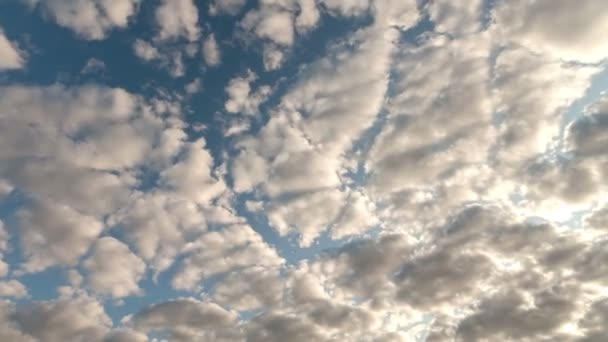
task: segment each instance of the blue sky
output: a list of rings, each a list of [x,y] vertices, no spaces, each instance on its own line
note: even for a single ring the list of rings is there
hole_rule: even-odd
[[[607,335],[605,266],[608,211],[607,96],[608,18],[608,8],[599,0],[430,1],[378,0],[7,0],[0,2],[0,262],[0,340],[23,341],[311,341],[400,341],[555,340],[590,341]]]

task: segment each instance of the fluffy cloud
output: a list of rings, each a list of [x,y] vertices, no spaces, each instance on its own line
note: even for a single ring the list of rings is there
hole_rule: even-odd
[[[136,39],[133,45],[133,50],[136,56],[145,62],[149,63],[154,62],[158,63],[162,69],[166,69],[173,78],[178,78],[184,76],[185,74],[184,55],[182,51],[178,50],[174,50],[168,51],[164,49],[160,51],[158,47],[144,40]]]
[[[8,39],[0,27],[0,70],[4,70],[19,69],[23,68],[25,64],[25,60],[21,53],[18,49],[15,44]]]
[[[266,209],[267,215],[271,225],[283,236],[293,233],[299,234],[299,242],[301,246],[310,246],[318,236],[330,226],[338,216],[344,199],[344,194],[337,190],[329,190],[315,192],[311,194],[298,196],[293,199],[284,201],[278,201],[271,207]]]
[[[607,100],[602,96],[604,45],[599,37],[605,13],[597,1],[583,1],[576,6],[561,0],[505,1],[489,5],[482,1],[324,0],[263,0],[251,5],[239,0],[216,0],[209,3],[209,14],[234,23],[234,42],[223,39],[219,52],[217,18],[201,25],[195,1],[160,1],[145,4],[157,30],[131,42],[136,57],[169,71],[174,78],[166,84],[150,73],[139,94],[98,85],[0,86],[0,236],[0,296],[15,302],[0,301],[0,340],[23,341],[310,341],[468,341],[477,340],[560,341],[594,341],[606,336],[608,163]],[[29,275],[53,267],[71,287],[59,287],[57,299],[40,300],[30,279],[48,274]],[[247,74],[225,75],[219,62],[233,61],[236,53],[263,52],[263,61],[240,59]],[[5,73],[1,82],[11,84],[21,73]],[[571,24],[575,28],[565,33],[556,22]],[[103,37],[119,24],[102,28]],[[317,26],[333,33],[310,32]],[[185,71],[201,73],[178,79]],[[22,53],[6,38],[9,48]]]
[[[27,296],[28,292],[25,286],[20,282],[16,280],[12,279],[7,281],[0,281],[0,297],[22,298]]]
[[[381,310],[386,306],[396,313],[400,309],[431,310],[448,316],[441,318],[450,328],[443,331],[445,339],[467,340],[493,338],[531,340],[540,336],[561,336],[568,333],[560,329],[567,324],[575,324],[588,308],[586,304],[601,297],[601,291],[594,290],[594,286],[601,284],[602,280],[587,273],[595,254],[606,249],[603,242],[588,244],[578,241],[571,235],[562,235],[550,226],[523,224],[512,214],[491,208],[473,207],[464,210],[452,218],[451,222],[435,230],[437,247],[420,250],[416,240],[400,235],[387,235],[377,240],[357,242],[328,257],[310,263],[305,272],[315,276],[320,285],[333,291],[333,300],[366,298],[372,301],[374,310]],[[525,319],[538,316],[544,320]],[[473,304],[472,300],[481,299],[481,303]],[[585,269],[577,269],[583,264],[588,265]]]
[[[84,39],[93,40],[105,39],[114,28],[125,28],[128,24],[131,17],[136,14],[140,4],[140,0],[127,0],[118,2],[110,0],[83,0],[75,1],[53,0],[29,0],[30,4],[39,6],[45,15],[46,15],[59,25],[72,30]]]
[[[137,39],[132,46],[136,56],[146,61],[151,61],[160,58],[160,54],[157,48],[145,40]]]
[[[194,41],[198,39],[200,35],[200,30],[198,26],[198,10],[195,4],[192,0],[163,0],[156,10],[155,15],[156,21],[159,28],[158,38],[162,40],[175,39],[182,37],[189,41]]]
[[[145,270],[145,265],[143,261],[129,251],[128,246],[111,237],[103,237],[96,241],[92,248],[91,256],[84,261],[83,265],[88,274],[87,283],[97,293],[110,295],[115,298],[121,298],[133,294],[137,294],[140,290],[137,284],[141,278]]]
[[[13,313],[13,319],[18,324],[22,331],[38,340],[53,342],[68,341],[81,341],[85,340],[96,341],[100,341],[109,330],[111,326],[111,321],[104,311],[103,307],[100,303],[89,297],[78,297],[76,298],[62,298],[55,301],[41,302],[35,304],[31,306],[20,309]]]
[[[351,149],[359,136],[372,125],[382,107],[389,80],[389,68],[394,48],[393,40],[397,32],[386,23],[385,18],[387,7],[380,7],[377,13],[382,20],[363,30],[358,31],[348,44],[342,41],[336,44],[329,55],[304,68],[299,78],[283,98],[267,123],[254,138],[244,139],[239,144],[241,151],[232,164],[232,174],[236,191],[248,191],[258,187],[274,201],[267,206],[269,220],[280,234],[300,233],[302,245],[310,245],[337,217],[343,207],[344,193],[334,188],[342,184],[341,176],[353,164],[347,164],[342,156],[352,153]]]
[[[217,302],[240,311],[244,311],[260,309],[264,309],[278,305],[283,297],[283,281],[279,274],[278,269],[255,266],[249,268],[239,269],[230,273],[214,288],[213,297]]]
[[[203,281],[213,276],[248,267],[259,266],[277,267],[283,264],[284,260],[278,255],[274,248],[267,244],[257,232],[247,225],[240,224],[228,226],[221,230],[208,232],[186,246],[185,257],[173,279],[173,287],[177,289],[196,289],[200,287]]]
[[[559,131],[559,124],[554,117],[564,112],[572,102],[582,96],[589,85],[590,77],[598,70],[590,67],[579,66],[548,60],[541,56],[535,55],[524,49],[510,49],[504,51],[497,57],[493,82],[496,88],[497,109],[505,113],[504,120],[501,124],[499,142],[502,148],[499,152],[506,161],[513,160],[525,160],[546,150]]]
[[[316,26],[320,18],[320,14],[315,0],[300,0],[297,2],[299,9],[300,13],[296,16],[295,23],[296,29],[300,32],[305,32]]]
[[[105,227],[101,218],[127,205],[137,184],[135,168],[146,164],[148,168],[160,171],[169,165],[172,157],[180,151],[184,136],[179,118],[165,121],[154,110],[167,111],[167,103],[160,99],[149,104],[123,90],[91,86],[69,89],[58,86],[45,88],[10,87],[0,90],[0,105],[4,114],[3,121],[11,125],[3,125],[1,158],[6,161],[0,169],[4,182],[26,195],[31,201],[17,213],[23,250],[28,259],[25,266],[28,270],[39,270],[52,265],[72,265],[82,256]],[[192,153],[185,149],[183,160],[164,171],[161,179],[164,186],[192,201],[205,201],[224,188],[220,183],[204,175],[199,163],[209,159],[200,142],[191,147]],[[216,189],[192,188],[197,184]]]
[[[252,72],[248,71],[247,75],[243,77],[237,77],[231,80],[225,89],[228,96],[228,98],[224,106],[229,113],[236,113],[248,115],[254,115],[258,113],[259,106],[267,99],[272,89],[268,86],[259,86],[258,89],[252,92],[251,83],[256,80],[257,76]]]
[[[285,58],[285,53],[279,48],[271,44],[266,44],[264,48],[263,54],[263,58],[264,68],[267,71],[271,71],[279,69],[283,63]]]
[[[575,211],[582,211],[589,210],[594,203],[603,203],[606,199],[604,195],[606,187],[608,156],[602,147],[606,140],[606,134],[605,130],[606,122],[606,99],[602,98],[598,103],[592,105],[588,113],[576,119],[566,127],[564,146],[570,157],[557,160],[543,160],[531,162],[524,170],[522,178],[526,181],[525,195],[530,199],[532,211],[541,212],[545,211],[561,220],[565,220],[571,217]]]
[[[464,34],[474,32],[479,30],[481,24],[482,8],[482,1],[478,0],[470,1],[456,1],[441,0],[430,2],[428,9],[431,18],[436,25],[436,30],[440,32],[447,32],[451,34]]]
[[[5,301],[0,301],[0,338],[4,340],[10,341],[21,342],[33,342],[36,340],[34,338],[22,332],[19,328],[17,322],[13,321],[13,317],[15,309],[14,305],[12,303]]]
[[[104,228],[103,224],[93,217],[82,214],[68,206],[49,202],[39,202],[18,212],[19,224],[22,233],[21,237],[24,253],[28,259],[25,268],[29,271],[38,271],[53,265],[65,265],[69,266],[75,264],[78,260],[87,250]]]
[[[346,203],[334,224],[331,228],[331,237],[334,239],[338,239],[350,236],[358,236],[374,226],[380,223],[380,221],[377,217],[375,212],[376,210],[375,205],[363,191],[352,191],[344,201]]]
[[[248,12],[241,22],[241,26],[246,30],[251,31],[258,37],[263,39],[267,39],[279,45],[286,46],[292,46],[294,39],[294,26],[292,13],[286,9],[276,5],[271,1],[266,1],[261,4],[260,9]]]
[[[605,59],[608,54],[608,40],[600,33],[608,30],[608,11],[602,0],[587,0],[576,3],[565,0],[554,1],[550,0],[535,1],[527,0],[518,0],[510,2],[502,2],[498,5],[493,14],[498,25],[497,29],[505,39],[513,39],[536,51],[549,53],[557,58],[571,61],[596,62]]]
[[[137,314],[131,319],[136,329],[146,332],[167,332],[172,341],[214,340],[216,331],[220,331],[224,328],[231,326],[236,319],[236,315],[233,313],[224,309],[216,304],[208,302],[203,302],[189,298],[183,298],[150,306]]]

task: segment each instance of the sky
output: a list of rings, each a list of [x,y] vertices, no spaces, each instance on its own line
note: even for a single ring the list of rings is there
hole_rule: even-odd
[[[30,342],[293,341],[417,342],[428,341],[606,341],[608,331],[608,5],[598,0],[0,0],[0,341]]]

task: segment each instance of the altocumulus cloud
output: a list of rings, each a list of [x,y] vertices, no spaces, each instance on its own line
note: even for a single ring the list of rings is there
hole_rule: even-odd
[[[608,337],[608,69],[608,7],[603,0],[426,1],[406,0],[158,0],[18,0],[0,3],[0,340],[22,342],[303,341],[605,341]]]

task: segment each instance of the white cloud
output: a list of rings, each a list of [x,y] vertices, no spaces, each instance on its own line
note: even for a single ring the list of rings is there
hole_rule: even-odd
[[[184,88],[185,92],[190,95],[198,93],[202,90],[202,83],[200,78],[196,78],[191,82],[187,84]]]
[[[548,53],[558,58],[571,61],[592,62],[597,62],[604,59],[608,56],[608,40],[602,33],[608,30],[608,10],[602,0],[586,0],[575,2],[564,0],[544,0],[538,1],[518,0],[507,2],[501,2],[493,12],[498,27],[496,29],[504,40],[514,40],[537,52]]]
[[[160,58],[160,54],[157,48],[145,40],[137,39],[133,45],[133,49],[137,57],[141,58],[145,61],[151,61]]]
[[[492,142],[491,104],[487,87],[489,66],[487,60],[489,52],[485,38],[447,41],[441,36],[430,38],[418,47],[403,50],[395,68],[394,91],[387,104],[388,119],[372,148],[366,166],[370,173],[369,191],[377,196],[406,189],[433,185],[446,171],[464,163],[480,163],[485,161],[488,145]],[[468,94],[476,94],[470,97],[464,95],[465,89]],[[429,73],[437,76],[428,78]]]
[[[177,254],[186,243],[187,236],[204,231],[206,227],[206,221],[203,210],[195,203],[178,197],[169,193],[160,193],[153,194],[142,194],[134,198],[130,204],[119,211],[109,220],[113,224],[124,226],[127,234],[127,240],[131,242],[138,254],[155,268],[162,270],[169,266]]]
[[[230,113],[235,113],[249,115],[254,115],[258,113],[259,106],[267,99],[272,89],[268,86],[260,86],[253,92],[251,88],[251,83],[255,81],[257,77],[253,72],[248,71],[247,76],[233,78],[226,87],[225,90],[229,98],[225,103],[224,108]]]
[[[74,265],[82,255],[86,253],[90,246],[104,228],[103,224],[93,217],[82,214],[68,206],[49,202],[38,202],[31,206],[21,210],[17,213],[21,235],[21,240],[27,261],[24,267],[28,271],[39,271],[47,267],[57,265]]]
[[[194,41],[198,39],[200,35],[200,30],[198,26],[198,10],[195,4],[192,0],[163,0],[156,10],[155,15],[156,21],[159,28],[158,38],[161,40],[176,39],[182,37],[189,41]]]
[[[332,190],[312,192],[313,193],[299,195],[295,199],[283,201],[278,201],[266,210],[267,215],[271,225],[283,236],[287,235],[290,233],[295,233],[300,234],[299,243],[303,247],[309,247],[319,235],[329,227],[332,222],[337,218],[345,199],[344,194],[338,190],[332,189]]]
[[[172,50],[164,49],[159,50],[159,47],[164,47],[161,45],[157,47],[144,40],[136,39],[133,45],[133,50],[136,56],[146,62],[157,62],[160,67],[168,72],[171,77],[176,78],[184,76],[186,67],[184,63],[184,53],[180,50],[170,49]],[[196,48],[193,53],[196,53]],[[186,47],[186,53],[188,52]]]
[[[136,14],[140,4],[140,0],[126,0],[117,2],[112,0],[83,0],[75,1],[53,0],[32,0],[30,3],[39,5],[44,14],[48,16],[59,25],[72,30],[81,37],[88,40],[98,40],[106,38],[113,29],[118,28],[125,28],[128,24],[131,17]]]
[[[155,148],[154,140],[161,135],[166,125],[162,120],[136,97],[123,90],[91,86],[67,89],[60,86],[45,87],[10,87],[0,89],[0,106],[4,114],[3,120],[11,125],[3,126],[1,138],[3,148],[0,152],[2,158],[11,162],[3,163],[0,172],[6,180],[29,196],[39,197],[53,201],[55,205],[66,205],[84,214],[101,215],[116,210],[125,200],[136,181],[128,169],[163,157]]]
[[[199,142],[172,167],[174,156],[181,150],[185,136],[180,119],[171,114],[163,119],[158,115],[175,109],[164,100],[155,100],[148,103],[124,90],[90,86],[78,88],[64,88],[60,86],[45,87],[12,87],[0,89],[0,104],[6,125],[2,131],[0,156],[5,161],[0,169],[4,182],[24,194],[28,200],[18,213],[26,270],[35,271],[54,265],[73,265],[87,250],[104,228],[101,218],[121,208],[133,208],[131,194],[138,183],[136,169],[144,164],[151,170],[165,171],[161,179],[166,187],[186,198],[207,203],[207,197],[223,191],[224,186],[207,175],[196,174],[202,171],[198,162],[210,157],[202,151],[199,159],[196,150],[202,148]],[[192,191],[199,185],[205,187],[210,184],[214,187]],[[142,236],[141,246],[147,245]]]
[[[341,177],[353,162],[344,160],[351,157],[351,149],[359,136],[372,125],[382,108],[389,80],[389,69],[394,47],[395,29],[388,26],[387,7],[380,7],[377,13],[383,19],[370,27],[360,30],[348,42],[339,42],[331,49],[329,55],[301,69],[298,79],[282,99],[280,105],[274,110],[270,119],[255,137],[242,140],[239,145],[241,152],[234,160],[231,170],[236,191],[248,191],[257,187],[273,199],[267,206],[269,220],[281,235],[301,233],[301,243],[307,247],[336,219],[343,207],[344,194],[335,188],[343,183]]]
[[[357,236],[363,233],[369,229],[380,223],[380,221],[377,217],[375,211],[375,205],[363,191],[352,191],[344,201],[345,204],[336,221],[331,228],[331,235],[333,239],[338,239],[350,236]]]
[[[481,25],[482,7],[482,1],[478,0],[458,0],[454,1],[446,0],[438,0],[429,3],[428,10],[432,19],[436,26],[436,31],[441,32],[446,32],[452,34],[465,34],[475,32],[479,30]]]
[[[221,53],[217,42],[214,34],[210,34],[204,41],[202,50],[204,59],[206,64],[210,66],[218,66],[221,62]]]
[[[25,59],[15,44],[8,39],[0,27],[0,70],[5,70],[20,69],[24,67],[25,63]]]
[[[285,59],[285,55],[283,51],[282,51],[277,47],[272,44],[267,44],[264,46],[263,57],[264,69],[267,71],[271,71],[278,70],[282,65]]]
[[[299,33],[305,32],[311,29],[316,26],[320,18],[320,14],[315,0],[298,0],[297,2],[300,13],[296,16],[295,25]]]
[[[499,154],[499,158],[507,162],[527,159],[546,150],[549,144],[559,134],[559,123],[554,118],[564,112],[572,103],[583,95],[589,86],[591,77],[594,73],[598,72],[597,68],[572,65],[565,63],[548,60],[542,56],[535,55],[524,49],[505,49],[496,59],[494,78],[496,109],[505,113],[504,121],[500,126],[499,144],[503,147]]]
[[[14,187],[5,179],[0,179],[0,199],[2,199],[11,194],[14,189]]]
[[[263,39],[267,39],[281,46],[291,46],[294,41],[294,26],[292,13],[286,9],[269,5],[262,5],[259,9],[248,12],[241,22],[241,26],[246,30],[251,31],[258,37]]]
[[[24,298],[24,297],[28,296],[28,292],[26,287],[20,282],[16,280],[13,279],[5,281],[0,281],[0,297]]]
[[[582,1],[578,9],[562,0],[498,2],[490,11],[479,1],[432,1],[420,8],[415,0],[350,0],[346,1],[262,0],[241,18],[241,0],[216,0],[210,4],[211,15],[238,15],[236,38],[246,40],[219,53],[210,21],[203,38],[195,2],[163,0],[151,5],[159,26],[152,43],[136,39],[132,47],[136,55],[179,77],[199,55],[211,66],[239,48],[263,49],[265,70],[277,70],[290,55],[295,57],[282,72],[238,75],[218,89],[202,74],[160,85],[153,77],[142,87],[153,99],[104,86],[0,86],[0,200],[11,208],[0,229],[0,297],[12,297],[16,304],[0,301],[0,340],[15,341],[225,341],[414,341],[428,333],[428,341],[511,340],[600,340],[606,333],[608,276],[606,227],[608,170],[606,98],[590,104],[604,80],[596,76],[603,45],[594,31],[604,24],[577,18],[602,19],[603,12],[594,0]],[[59,287],[58,298],[45,301],[29,297],[24,271],[36,272],[56,265],[70,287]],[[355,23],[345,34],[296,57],[309,41],[296,39],[312,30],[326,14],[338,16],[341,23]],[[132,308],[129,297],[140,295],[149,269],[154,281],[192,298],[136,299],[148,306],[121,318],[114,315]],[[210,100],[224,109],[207,119],[201,117],[197,93],[203,80],[207,89],[228,95]],[[409,34],[425,28],[419,10],[432,21],[431,30],[412,39]],[[580,24],[568,32],[550,23],[556,20]],[[122,304],[110,320],[102,307]],[[293,65],[302,57],[306,65]]]
[[[250,226],[240,224],[228,226],[218,231],[209,231],[196,240],[186,246],[185,251],[186,255],[173,280],[173,287],[177,289],[197,289],[203,281],[212,276],[252,266],[258,266],[277,267],[285,262],[278,255],[274,248],[270,246]]]
[[[161,172],[160,177],[160,184],[167,189],[176,193],[182,197],[202,205],[210,203],[210,201],[218,197],[225,189],[225,185],[222,179],[217,178],[213,172],[213,157],[205,147],[206,143],[204,139],[200,139],[185,146],[182,156],[175,164]]]
[[[145,270],[145,265],[143,261],[131,252],[127,246],[121,242],[111,237],[102,237],[96,241],[92,248],[91,255],[82,263],[87,272],[86,282],[96,293],[110,295],[115,298],[120,298],[140,293],[138,282],[142,277]]]

